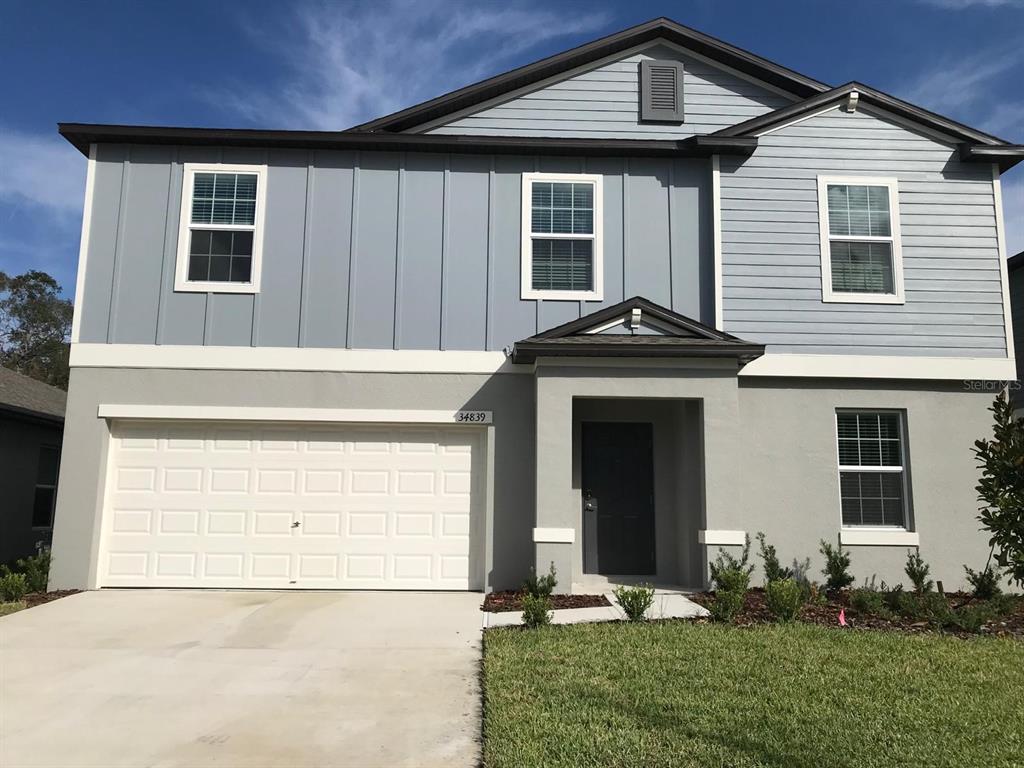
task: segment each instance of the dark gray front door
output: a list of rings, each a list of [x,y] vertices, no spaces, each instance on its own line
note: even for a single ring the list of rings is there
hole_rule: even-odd
[[[584,573],[647,575],[655,573],[655,531],[653,485],[653,429],[651,423],[601,422],[583,422],[582,427],[582,474],[584,517]]]

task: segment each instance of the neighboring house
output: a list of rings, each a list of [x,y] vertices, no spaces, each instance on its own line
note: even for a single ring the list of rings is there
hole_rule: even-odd
[[[1008,259],[1010,300],[1013,320],[1013,336],[1017,339],[1024,339],[1024,251]],[[1016,406],[1016,412],[1018,416],[1024,417],[1024,388],[1021,383],[1024,379],[1024,346],[1016,346],[1016,374],[1012,376],[1011,395]]]
[[[42,546],[49,546],[52,537],[66,398],[66,392],[0,366],[0,563],[8,564],[17,559],[36,554]]]
[[[785,560],[817,556],[822,538],[850,547],[856,576],[902,581],[907,547],[917,546],[948,587],[962,582],[962,563],[982,564],[989,549],[975,519],[973,440],[990,432],[991,387],[964,385],[1014,376],[998,178],[1024,149],[855,82],[835,88],[670,21],[658,19],[345,131],[319,132],[63,124],[59,131],[90,160],[75,315],[69,417],[51,583],[61,587],[121,586],[497,590],[518,585],[531,566],[558,568],[560,590],[628,576],[699,587],[717,550],[763,530]]]

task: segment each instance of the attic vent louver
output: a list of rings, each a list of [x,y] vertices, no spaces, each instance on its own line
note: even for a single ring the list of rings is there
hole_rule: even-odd
[[[684,121],[683,98],[683,63],[678,61],[643,60],[640,65],[640,116],[642,121],[665,122],[680,123]]]

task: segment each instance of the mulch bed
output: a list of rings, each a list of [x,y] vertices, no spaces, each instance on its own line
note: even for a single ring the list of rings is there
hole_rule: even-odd
[[[79,592],[80,590],[59,590],[48,592],[40,592],[30,593],[25,596],[24,601],[29,608],[56,600]]]
[[[522,599],[525,593],[521,591],[502,591],[487,594],[481,607],[481,611],[492,612],[503,612],[522,611]],[[552,609],[563,609],[603,607],[612,605],[603,595],[555,594],[551,596]]]
[[[850,607],[848,592],[825,593],[825,602],[805,605],[797,620],[806,623],[824,626],[839,627],[839,611],[844,608],[847,627],[865,629],[895,631],[912,634],[933,633],[939,631],[926,622],[895,615],[888,617],[860,614]],[[983,626],[980,632],[972,633],[954,628],[944,628],[940,632],[964,637],[973,637],[979,635],[1024,638],[1024,598],[1017,597],[1013,612]],[[737,617],[735,623],[739,626],[752,626],[777,622],[767,607],[763,589],[756,588],[748,591],[743,610]],[[982,602],[965,593],[945,593],[950,605],[955,609]],[[689,595],[690,599],[709,608],[714,599],[714,592],[703,592]]]

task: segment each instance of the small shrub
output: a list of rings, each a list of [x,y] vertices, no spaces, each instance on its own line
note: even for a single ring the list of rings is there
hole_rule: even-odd
[[[835,547],[822,539],[820,551],[825,557],[826,565],[822,572],[826,577],[826,590],[842,590],[854,583],[854,577],[849,573],[850,559],[849,553],[843,551],[840,543]]]
[[[710,610],[713,618],[719,621],[732,621],[743,608],[745,596],[754,567],[749,561],[750,540],[748,535],[739,558],[720,548],[718,556],[710,566],[711,576],[715,592],[715,600]]]
[[[866,586],[850,591],[850,607],[860,615],[890,616],[891,612],[885,603],[885,593],[872,587]]]
[[[654,589],[649,585],[641,584],[632,587],[618,586],[613,591],[616,601],[625,613],[628,620],[633,621],[641,621],[645,619],[646,612],[654,602]]]
[[[17,570],[25,575],[29,592],[46,592],[51,559],[50,550],[44,550],[37,555],[18,560],[16,564]]]
[[[0,602],[20,602],[28,592],[28,585],[24,574],[19,573],[7,572],[0,576]]]
[[[732,622],[744,607],[745,591],[733,590],[716,590],[714,600],[709,609],[713,620],[721,622]]]
[[[930,567],[922,558],[919,551],[915,550],[908,550],[907,555],[907,560],[905,566],[905,572],[913,585],[916,593],[921,594],[932,591],[934,584],[932,580],[928,578]]]
[[[528,628],[536,628],[547,625],[551,623],[551,604],[550,597],[546,596],[539,596],[528,593],[523,596],[522,604],[523,608],[522,619],[523,624]]]
[[[759,532],[756,537],[759,543],[759,553],[763,563],[763,568],[765,576],[765,583],[793,578],[794,574],[792,569],[781,566],[774,545],[767,544],[764,532]]]
[[[803,603],[800,586],[793,578],[786,578],[767,582],[765,590],[766,603],[769,609],[776,618],[783,622],[789,622],[795,619],[799,613]]]
[[[1000,595],[1001,591],[999,583],[1000,574],[998,568],[993,568],[989,562],[981,571],[976,572],[964,565],[967,580],[972,588],[972,594],[976,599],[989,600]]]
[[[535,569],[531,566],[529,575],[523,582],[523,590],[529,595],[535,598],[542,597],[549,598],[557,585],[556,571],[553,561],[549,569],[549,574],[542,576],[537,576]]]

